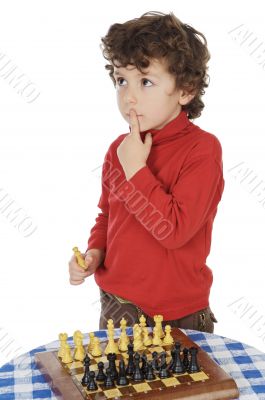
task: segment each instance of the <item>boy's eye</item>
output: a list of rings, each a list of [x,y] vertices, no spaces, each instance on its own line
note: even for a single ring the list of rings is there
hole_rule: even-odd
[[[151,83],[151,84],[153,83],[149,80],[145,78],[143,78],[142,81],[146,81]]]
[[[123,86],[121,83],[121,81],[126,80],[124,78],[118,77],[116,81],[116,84],[117,82],[119,86]],[[144,82],[148,82],[152,84],[152,83],[149,79],[143,78],[142,81]],[[144,86],[146,86],[145,84]]]

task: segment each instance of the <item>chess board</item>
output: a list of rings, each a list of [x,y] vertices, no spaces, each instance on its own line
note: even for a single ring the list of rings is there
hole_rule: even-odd
[[[81,383],[84,372],[83,362],[75,361],[68,364],[63,364],[57,355],[58,351],[52,351],[36,353],[35,358],[38,367],[44,375],[55,395],[58,399],[69,400],[104,400],[108,399],[113,400],[131,400],[135,399],[140,400],[146,399],[159,400],[175,400],[179,399],[188,400],[228,400],[238,398],[239,394],[237,387],[233,379],[213,360],[196,344],[177,328],[173,328],[171,333],[175,341],[181,342],[181,348],[198,347],[198,353],[197,359],[201,369],[200,372],[192,373],[187,372],[180,374],[171,373],[171,377],[162,379],[157,374],[155,380],[150,381],[134,382],[130,379],[128,385],[105,389],[102,383],[97,382],[98,388],[96,391],[89,391]],[[160,354],[163,350],[167,352],[167,362],[171,359],[171,350],[173,346],[152,346],[138,352],[147,354],[147,360],[152,360],[152,352],[156,351]],[[90,371],[97,371],[97,364],[100,360],[108,367],[108,361],[106,356],[103,351],[103,355],[99,357],[94,357],[88,353],[89,357],[91,358]],[[123,358],[126,364],[128,355],[125,351],[117,355],[116,365],[119,366],[119,360]],[[107,346],[107,341],[102,343],[103,350]]]

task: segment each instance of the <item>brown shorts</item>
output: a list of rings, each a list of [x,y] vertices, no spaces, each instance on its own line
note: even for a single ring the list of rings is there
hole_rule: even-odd
[[[139,307],[131,303],[122,303],[113,295],[104,291],[100,287],[100,292],[101,312],[100,316],[99,329],[107,329],[107,321],[112,318],[115,328],[120,328],[120,320],[124,317],[127,321],[127,325],[132,327],[135,323],[139,323],[139,316],[144,315],[146,319],[146,323],[148,327],[153,327],[155,324],[153,318],[144,313]],[[192,314],[176,320],[170,320],[161,322],[163,327],[168,324],[172,327],[176,327],[185,329],[189,329],[212,333],[214,332],[214,325],[217,321],[209,306]]]

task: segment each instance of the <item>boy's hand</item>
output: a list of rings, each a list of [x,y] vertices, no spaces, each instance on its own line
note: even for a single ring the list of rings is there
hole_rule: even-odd
[[[146,161],[149,155],[151,149],[152,143],[152,138],[151,133],[147,133],[145,137],[145,141],[143,144],[140,134],[140,130],[139,121],[135,110],[131,109],[130,113],[131,133],[127,135],[117,148],[117,155],[122,166],[127,180],[128,180],[140,169],[146,165]]]
[[[79,266],[77,262],[76,257],[74,254],[69,262],[69,269],[70,279],[69,277],[70,284],[74,285],[78,285],[84,282],[87,277],[93,274],[100,264],[101,264],[102,260],[102,251],[98,249],[91,249],[86,252],[86,254],[82,254],[85,260],[85,264],[87,268],[86,270]]]

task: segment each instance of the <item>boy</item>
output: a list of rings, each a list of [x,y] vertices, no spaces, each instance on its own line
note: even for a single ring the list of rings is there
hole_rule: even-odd
[[[105,156],[102,172],[102,191],[98,206],[101,210],[88,240],[88,248],[84,254],[87,271],[81,270],[73,256],[69,263],[70,284],[81,284],[88,275],[95,274],[95,280],[100,289],[101,303],[100,329],[105,329],[109,318],[113,318],[115,327],[119,327],[120,318],[124,317],[132,327],[142,313],[146,317],[148,326],[154,326],[153,317],[158,314],[164,317],[163,325],[168,323],[173,327],[213,332],[216,320],[209,306],[209,296],[213,278],[211,269],[205,263],[210,250],[212,228],[224,187],[221,144],[216,136],[203,130],[189,120],[200,116],[204,105],[201,98],[207,85],[207,63],[210,57],[204,35],[175,17],[173,13],[148,12],[137,19],[112,25],[103,39],[103,56],[111,63],[105,66],[116,88],[118,107],[123,117],[130,125],[130,133],[120,135],[110,146]]]

